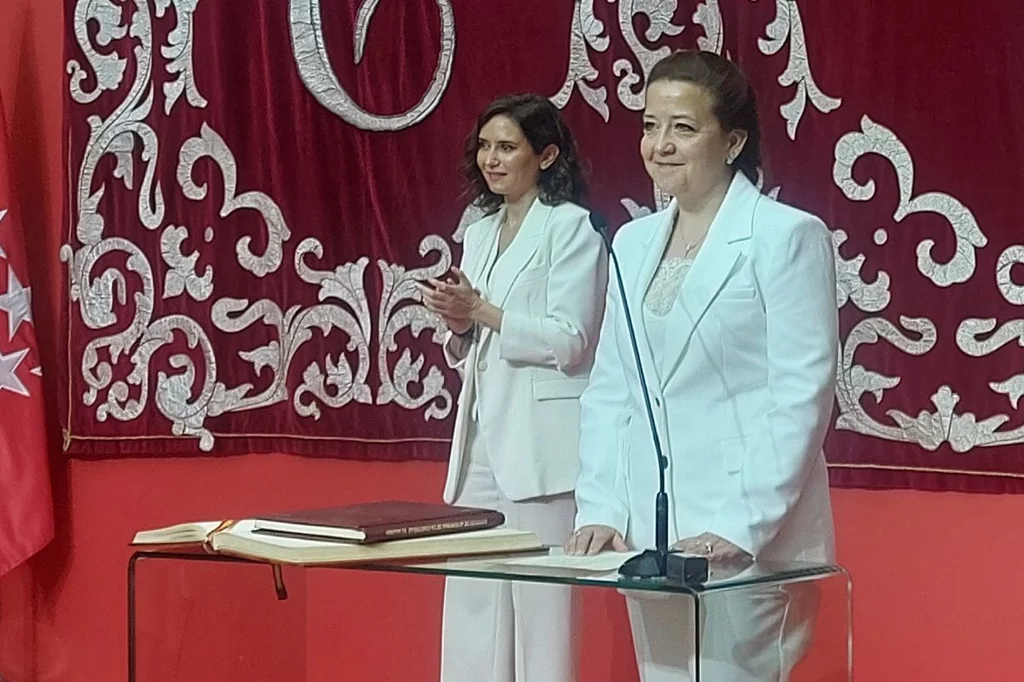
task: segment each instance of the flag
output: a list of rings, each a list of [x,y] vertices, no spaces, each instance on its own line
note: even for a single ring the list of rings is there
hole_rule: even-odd
[[[26,263],[24,226],[20,224],[13,194],[14,187],[6,126],[0,98],[0,577],[44,547],[53,537],[53,512],[49,473],[40,362],[32,314],[32,295]]]

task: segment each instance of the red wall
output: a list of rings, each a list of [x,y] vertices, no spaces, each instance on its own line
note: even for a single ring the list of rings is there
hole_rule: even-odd
[[[436,499],[442,483],[442,467],[428,464],[363,464],[279,456],[86,462],[64,460],[55,438],[53,460],[59,538],[37,558],[0,581],[0,674],[13,681],[93,682],[125,679],[125,599],[127,540],[135,529],[191,518],[216,518],[227,509],[239,513],[275,506],[315,504],[387,496]],[[1015,629],[1024,618],[1023,497],[839,490],[834,492],[841,562],[852,570],[855,582],[855,662],[858,681],[938,682],[967,680],[1010,681],[1024,679],[1024,650]],[[54,366],[60,266],[56,255],[61,237],[61,109],[63,81],[61,0],[0,0],[0,88],[15,152],[15,173],[24,216],[36,239],[30,246],[36,318],[47,366]],[[399,583],[372,577],[346,577],[318,572],[307,577],[307,617],[317,626],[307,641],[309,680],[430,679],[436,669],[440,583],[420,578]],[[199,594],[179,573],[167,576],[167,604],[181,595],[185,606],[164,628],[156,647],[200,647],[207,666],[221,664],[225,670],[245,670],[244,656],[225,661],[219,654],[233,628],[251,625],[245,612],[215,616],[222,627],[217,638],[202,632],[203,617],[191,615],[220,581]],[[630,644],[621,606],[612,594],[586,601],[589,664],[585,680],[630,680]],[[373,616],[369,592],[388,586]],[[217,675],[226,682],[247,677]]]

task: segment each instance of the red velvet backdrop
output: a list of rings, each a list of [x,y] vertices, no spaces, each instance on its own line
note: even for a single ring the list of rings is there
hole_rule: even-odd
[[[835,427],[826,446],[836,484],[996,491],[1024,489],[1024,414],[1017,406],[1024,384],[1013,342],[1024,346],[1024,326],[1015,314],[1024,297],[1015,264],[1024,261],[1024,247],[1014,244],[1014,193],[1024,177],[1017,159],[1024,144],[1024,103],[1009,86],[1024,81],[1024,27],[1016,0],[983,0],[933,17],[928,2],[756,0],[656,1],[438,0],[434,2],[187,0],[84,3],[67,0],[67,216],[68,318],[63,417],[67,445],[79,455],[278,451],[377,458],[444,458],[458,384],[438,353],[439,322],[420,306],[411,280],[442,271],[459,258],[459,226],[471,218],[457,192],[462,142],[478,109],[496,94],[527,89],[548,94],[563,108],[591,165],[592,204],[618,223],[657,204],[636,152],[644,75],[669,48],[697,46],[726,53],[743,67],[757,86],[769,160],[766,190],[826,218],[836,239],[843,338]],[[969,60],[984,45],[985,70]]]

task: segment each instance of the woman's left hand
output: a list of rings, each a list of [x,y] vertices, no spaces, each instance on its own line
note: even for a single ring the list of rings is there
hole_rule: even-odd
[[[704,555],[716,561],[727,562],[739,562],[752,560],[751,555],[728,541],[716,535],[709,533],[704,533],[698,536],[684,539],[674,544],[672,548],[689,554]]]
[[[454,279],[441,280],[435,278],[428,280],[434,289],[424,288],[422,292],[426,308],[447,318],[459,320],[474,320],[484,302],[478,290],[474,289],[467,276],[460,270],[452,267],[451,272]]]

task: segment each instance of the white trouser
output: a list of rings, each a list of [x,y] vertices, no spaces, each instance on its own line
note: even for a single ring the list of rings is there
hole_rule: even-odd
[[[575,646],[573,640],[573,594],[570,587],[468,578],[447,578],[445,592],[442,641],[441,682],[573,682],[575,678]],[[543,543],[560,545],[572,531],[575,513],[574,496],[570,494],[514,502],[504,496],[495,482],[482,439],[472,434],[465,482],[455,504],[496,509],[505,514],[507,527],[534,531]]]
[[[700,682],[787,682],[794,667],[806,652],[811,639],[820,597],[817,586],[808,582],[785,587],[771,586],[733,590],[705,595],[700,621]],[[633,591],[626,596],[641,682],[690,682],[697,679],[695,672],[694,600],[684,595],[668,595]]]

